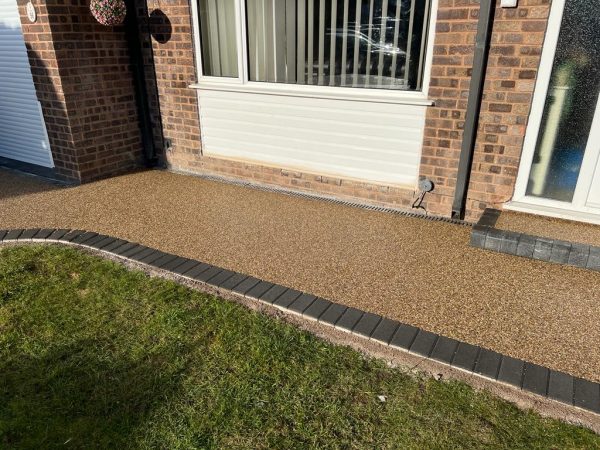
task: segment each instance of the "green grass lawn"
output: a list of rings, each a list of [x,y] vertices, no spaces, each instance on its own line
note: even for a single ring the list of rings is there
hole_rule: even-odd
[[[121,267],[117,264],[68,248],[39,246],[0,248],[0,445],[4,448],[227,448],[429,448],[600,448],[600,438],[587,430],[540,417],[459,382],[439,382],[427,377],[418,378],[364,357],[349,348],[332,345],[284,323],[250,311],[241,306]],[[383,404],[377,396],[388,396]]]

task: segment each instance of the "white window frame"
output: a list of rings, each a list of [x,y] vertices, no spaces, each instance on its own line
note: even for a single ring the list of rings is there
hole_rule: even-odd
[[[427,42],[423,73],[422,89],[418,91],[404,91],[369,88],[358,88],[306,85],[266,82],[257,82],[249,80],[247,46],[246,13],[245,0],[235,0],[238,60],[238,77],[221,77],[207,76],[203,74],[198,0],[191,0],[196,67],[198,81],[189,87],[201,90],[210,90],[299,97],[345,100],[430,106],[434,102],[428,98],[430,81],[438,6],[438,0],[430,0],[429,21],[427,35]]]
[[[575,192],[572,201],[568,202],[527,195],[526,193],[540,129],[553,69],[555,53],[557,49],[564,11],[567,0],[554,0],[552,3],[534,93],[531,110],[527,127],[513,196],[512,200],[503,206],[508,210],[537,214],[553,217],[576,220],[593,223],[600,223],[600,213],[598,209],[586,206],[586,202],[591,186],[587,181],[591,179],[597,166],[600,137],[600,114],[596,113],[590,132],[588,143],[582,163]]]

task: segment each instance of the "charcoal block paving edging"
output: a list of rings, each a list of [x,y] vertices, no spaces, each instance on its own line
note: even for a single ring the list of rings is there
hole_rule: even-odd
[[[497,353],[481,347],[462,342],[371,313],[344,306],[316,296],[198,261],[163,252],[149,247],[104,235],[81,230],[47,229],[20,229],[16,230],[0,230],[0,242],[34,242],[55,243],[91,249],[167,272],[251,299],[350,333],[395,349],[401,350],[448,365],[485,378],[503,383],[528,392],[588,411],[600,414],[600,384]]]
[[[479,221],[472,229],[470,245],[478,248],[542,261],[571,266],[594,271],[600,271],[600,247],[585,244],[569,242],[545,237],[537,236],[494,228],[500,214],[499,210],[487,208]]]

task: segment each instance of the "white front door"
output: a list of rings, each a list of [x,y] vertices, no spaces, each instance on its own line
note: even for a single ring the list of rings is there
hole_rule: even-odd
[[[600,223],[600,13],[600,3],[587,0],[555,0],[552,7],[532,109],[529,121],[514,199],[507,207],[515,209],[561,217]]]

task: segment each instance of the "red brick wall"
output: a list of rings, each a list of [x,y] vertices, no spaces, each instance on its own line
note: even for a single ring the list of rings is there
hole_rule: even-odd
[[[511,198],[516,178],[549,11],[550,0],[519,0],[518,8],[500,8],[498,0],[478,132],[467,203],[467,218],[476,219],[486,206],[499,207]],[[436,29],[430,96],[437,104],[428,110],[421,169],[421,175],[429,177],[436,183],[436,190],[428,196],[426,204],[429,211],[437,214],[450,215],[465,117],[479,7],[477,0],[440,0]]]
[[[19,5],[25,40],[28,49],[38,96],[43,105],[44,115],[57,172],[60,176],[75,181],[85,182],[130,170],[142,164],[142,148],[128,52],[123,27],[104,27],[95,22],[85,0],[44,0],[35,3],[39,14],[37,23],[30,24],[25,11],[25,0],[19,0]]]
[[[366,200],[370,203],[409,209],[415,197],[415,192],[411,189],[370,182],[323,175],[316,173],[305,172],[239,161],[235,161],[213,157],[189,155],[177,155],[176,164],[170,165],[173,170],[185,173],[206,174],[217,174],[230,178],[249,180],[254,182],[281,186],[292,189],[335,196],[340,198]]]

